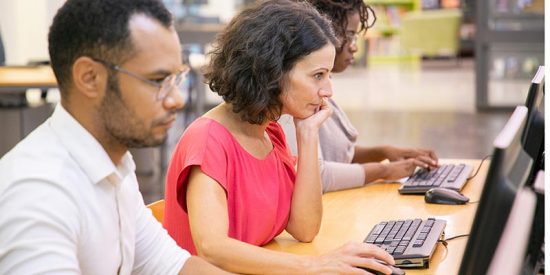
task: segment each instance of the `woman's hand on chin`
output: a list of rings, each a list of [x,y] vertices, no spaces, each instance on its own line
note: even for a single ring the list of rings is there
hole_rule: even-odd
[[[294,123],[297,129],[309,129],[318,130],[324,121],[331,115],[333,111],[328,103],[328,100],[325,96],[322,100],[321,104],[314,114],[306,118],[302,119],[294,117]]]

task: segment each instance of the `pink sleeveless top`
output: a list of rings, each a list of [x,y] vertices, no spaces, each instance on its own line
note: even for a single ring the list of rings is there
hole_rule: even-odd
[[[270,123],[266,131],[273,145],[273,150],[262,160],[256,158],[243,149],[234,137],[224,126],[209,118],[201,117],[191,124],[183,134],[173,154],[167,173],[167,179],[165,193],[166,204],[164,220],[164,226],[171,235],[181,247],[196,255],[196,250],[191,236],[186,208],[186,198],[187,180],[191,166],[200,166],[201,171],[219,183],[226,193],[229,222],[228,236],[247,243],[260,246],[266,244],[285,229],[288,221],[290,210],[293,187],[296,176],[294,168],[296,161],[288,150],[283,132],[279,124],[275,122]]]

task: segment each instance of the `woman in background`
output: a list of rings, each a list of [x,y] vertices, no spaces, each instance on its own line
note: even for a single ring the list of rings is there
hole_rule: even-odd
[[[328,103],[334,113],[324,122],[319,131],[320,149],[320,161],[321,179],[324,192],[359,187],[378,179],[395,180],[411,175],[417,166],[429,168],[434,168],[438,166],[438,158],[432,150],[411,148],[401,148],[389,145],[372,147],[361,146],[356,144],[358,134],[346,115],[338,106],[334,100],[328,98]],[[336,34],[342,42],[337,51],[332,72],[337,73],[342,72],[354,62],[354,55],[357,51],[357,43],[358,33],[365,32],[375,22],[374,11],[361,0],[303,0],[314,6],[318,11],[331,19]],[[300,154],[296,149],[295,126],[291,117],[283,116],[279,121],[285,132],[289,146],[293,154]],[[380,163],[387,158],[390,163]],[[369,24],[371,16],[373,18]]]
[[[389,274],[391,270],[374,259],[394,264],[393,258],[382,249],[363,243],[350,243],[331,253],[319,256],[296,255],[268,250],[261,247],[285,230],[300,242],[311,242],[319,231],[322,216],[321,189],[317,150],[319,126],[332,114],[326,100],[332,93],[330,74],[339,42],[333,32],[330,23],[308,4],[281,0],[264,2],[245,10],[235,17],[219,36],[205,77],[211,89],[223,97],[224,102],[211,110],[188,127],[180,140],[172,157],[167,173],[165,227],[179,245],[226,270],[240,273],[318,274],[325,273],[366,274],[359,267],[369,267]],[[295,117],[297,148],[300,157],[296,160],[288,150],[283,131],[276,121],[283,113]]]

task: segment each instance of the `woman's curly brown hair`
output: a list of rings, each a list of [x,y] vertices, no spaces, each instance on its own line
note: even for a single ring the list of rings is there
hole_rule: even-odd
[[[300,3],[287,0],[263,1],[244,10],[235,17],[218,37],[211,55],[211,60],[205,72],[206,82],[212,90],[221,96],[225,102],[232,104],[233,111],[239,114],[242,120],[254,124],[262,124],[269,120],[274,121],[280,117],[282,108],[280,98],[285,79],[290,71],[299,60],[330,43],[339,48],[339,42],[333,31],[331,22],[310,5],[306,3]]]
[[[348,14],[352,12],[357,12],[360,17],[360,27],[359,32],[362,32],[372,27],[376,20],[376,16],[373,9],[369,6],[365,4],[363,0],[301,0],[308,2],[313,6],[321,13],[327,16],[331,19],[333,26],[338,37],[345,38],[346,32]]]

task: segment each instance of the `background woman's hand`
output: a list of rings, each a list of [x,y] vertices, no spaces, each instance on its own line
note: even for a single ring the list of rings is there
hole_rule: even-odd
[[[438,158],[434,151],[429,149],[417,148],[402,148],[391,146],[387,146],[383,149],[388,160],[392,162],[397,161],[408,159],[416,159],[415,163],[419,163],[416,165],[424,168],[438,168]]]
[[[410,176],[415,170],[417,166],[424,167],[425,163],[414,158],[408,158],[410,159],[396,161],[384,164],[386,167],[386,172],[383,179],[388,180],[397,180],[406,177]]]

